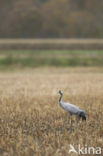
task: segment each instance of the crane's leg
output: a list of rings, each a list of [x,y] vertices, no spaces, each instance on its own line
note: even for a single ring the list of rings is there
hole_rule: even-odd
[[[79,126],[80,116],[77,116],[76,121],[77,119],[77,126]]]
[[[72,115],[70,113],[70,127],[72,130]]]
[[[80,120],[80,116],[77,116],[77,122],[78,124]]]

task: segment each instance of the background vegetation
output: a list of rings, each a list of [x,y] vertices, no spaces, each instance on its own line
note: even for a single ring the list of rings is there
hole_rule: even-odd
[[[103,50],[100,51],[100,50],[91,51],[87,50],[84,51],[80,50],[54,50],[56,51],[50,50],[23,50],[15,50],[3,51],[4,50],[0,51],[0,68],[1,70],[14,69],[19,69],[39,67],[65,67],[70,66],[74,67],[79,66],[91,67],[95,66],[102,67],[103,65]]]
[[[103,2],[102,0],[49,0],[8,0],[1,0],[0,3],[0,37],[3,38],[39,38],[43,37],[48,38],[66,38],[70,37],[74,38],[103,38]]]

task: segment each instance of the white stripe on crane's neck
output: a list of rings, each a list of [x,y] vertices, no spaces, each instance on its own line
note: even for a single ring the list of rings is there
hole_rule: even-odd
[[[59,103],[61,106],[63,104],[62,100],[63,94],[60,94]]]

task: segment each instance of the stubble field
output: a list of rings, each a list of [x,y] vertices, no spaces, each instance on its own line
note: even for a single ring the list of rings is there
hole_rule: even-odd
[[[5,156],[41,156],[73,156],[73,153],[69,154],[70,144],[71,144],[77,149],[79,144],[84,147],[101,147],[103,150],[103,74],[102,69],[94,68],[86,68],[82,67],[74,68],[52,68],[40,68],[33,70],[29,70],[13,72],[8,71],[8,72],[0,72],[0,155]],[[70,127],[69,120],[69,114],[60,108],[58,101],[59,97],[58,90],[60,89],[64,92],[63,101],[68,101],[76,105],[82,109],[86,111],[87,121],[85,122],[81,122],[77,125],[75,117],[73,119],[73,127],[72,131],[68,128]]]

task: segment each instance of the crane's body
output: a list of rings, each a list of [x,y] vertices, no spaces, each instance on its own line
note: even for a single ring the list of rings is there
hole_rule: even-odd
[[[61,100],[60,105],[61,107],[72,115],[77,115],[79,111],[81,111],[79,108],[72,104],[64,102],[64,104]]]
[[[59,101],[60,106],[65,110],[70,113],[70,120],[71,118],[70,122],[72,127],[72,115],[77,115],[79,120],[81,118],[83,119],[81,120],[86,120],[85,112],[84,111],[80,109],[76,106],[72,104],[65,102],[62,101],[63,94],[60,90],[59,92],[60,96]]]

